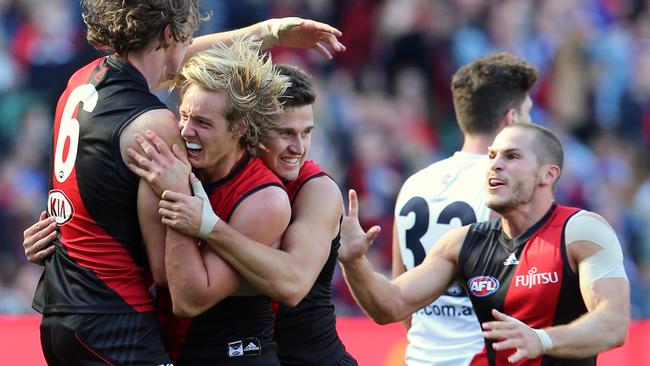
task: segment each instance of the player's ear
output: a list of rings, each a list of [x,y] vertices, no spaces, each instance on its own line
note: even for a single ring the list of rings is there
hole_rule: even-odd
[[[236,138],[239,139],[241,138],[246,134],[248,126],[248,121],[244,119],[240,119],[239,121],[235,122],[233,133]]]
[[[517,111],[513,108],[509,108],[506,112],[502,120],[503,126],[504,128],[512,125],[516,123],[517,115]]]
[[[544,167],[542,179],[542,184],[545,185],[549,185],[551,186],[555,184],[559,178],[561,173],[561,170],[559,166],[554,164],[546,164]]]

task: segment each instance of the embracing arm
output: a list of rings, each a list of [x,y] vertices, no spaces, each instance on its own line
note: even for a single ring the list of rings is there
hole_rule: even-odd
[[[166,280],[164,265],[164,248],[166,228],[161,222],[158,210],[159,195],[149,186],[145,180],[141,179],[139,184],[137,200],[139,222],[152,274],[155,282],[160,285],[166,285]],[[184,150],[184,145],[180,136],[175,116],[169,110],[163,109],[149,111],[144,113],[129,124],[120,135],[120,148],[123,159],[128,165],[136,161],[126,152],[130,149],[142,151],[139,143],[135,139],[136,134],[145,135],[146,131],[151,130],[156,132],[160,139],[169,145],[175,144]]]
[[[169,285],[176,315],[185,316],[194,316],[206,310],[224,298],[231,295],[239,288],[241,279],[239,274],[208,246],[198,249],[195,244],[189,245],[183,242],[175,241],[180,234],[170,229],[166,251],[166,266],[169,276]],[[232,227],[247,237],[267,246],[271,246],[278,243],[289,221],[291,212],[288,199],[285,192],[281,188],[275,187],[269,187],[256,192],[245,199],[235,210],[230,220]],[[165,223],[172,224],[174,220],[164,219]],[[168,198],[165,193],[162,198]]]
[[[262,49],[277,45],[300,48],[313,48],[327,59],[331,59],[332,55],[321,42],[329,44],[332,49],[338,52],[346,50],[336,37],[342,36],[340,31],[326,24],[311,20],[294,17],[271,19],[263,21],[247,27],[225,32],[213,33],[195,38],[186,53],[184,62],[198,52],[211,48],[217,42],[230,43],[233,39],[250,36],[262,39]]]
[[[332,240],[336,237],[343,206],[340,192],[336,184],[329,178],[324,176],[310,180],[303,186],[295,200],[292,209],[293,220],[285,232],[282,241],[282,250],[269,248],[248,238],[222,221],[216,224],[207,242],[246,279],[255,287],[267,295],[290,306],[296,306],[310,290],[329,255]]]
[[[338,258],[343,268],[346,281],[358,303],[377,323],[384,324],[405,319],[415,311],[429,303],[443,293],[457,274],[457,258],[462,244],[467,234],[468,226],[450,231],[446,234],[435,244],[434,248],[420,265],[391,281],[381,274],[374,271],[365,254],[369,246],[379,232],[377,227],[372,228],[365,234],[358,223],[356,193],[351,189],[349,216],[345,216],[342,226],[341,239],[342,243]]]
[[[395,279],[401,275],[406,271],[404,265],[401,254],[399,243],[399,239],[397,231],[397,226],[395,221],[393,226],[392,245],[392,278]],[[406,319],[402,320],[402,324],[407,331],[411,328],[411,317],[407,317]]]

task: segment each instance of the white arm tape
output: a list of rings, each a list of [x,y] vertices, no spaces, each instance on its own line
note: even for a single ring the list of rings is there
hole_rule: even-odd
[[[580,278],[581,286],[585,285],[587,286],[602,278],[627,278],[624,268],[622,250],[616,234],[612,228],[603,218],[596,214],[588,211],[583,210],[571,217],[566,226],[565,235],[565,241],[567,246],[580,241],[587,241],[592,243],[601,247],[602,249],[581,261],[578,266],[578,271]]]
[[[547,332],[541,329],[536,329],[532,328],[532,329],[536,334],[540,340],[542,345],[542,353],[546,353],[552,349],[553,347],[553,343],[551,338]]]
[[[293,27],[301,23],[302,19],[297,17],[288,17],[286,18],[276,18],[270,19],[264,22],[261,32],[262,41],[272,46],[280,44],[280,32],[282,31],[289,30]]]
[[[192,183],[192,189],[194,193],[194,196],[201,198],[203,202],[202,207],[202,214],[200,226],[199,231],[199,237],[203,239],[207,239],[215,225],[219,222],[219,218],[213,210],[208,197],[200,181],[195,181],[197,182]]]

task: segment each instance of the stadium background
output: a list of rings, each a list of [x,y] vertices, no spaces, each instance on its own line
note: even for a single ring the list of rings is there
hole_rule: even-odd
[[[232,29],[272,17],[299,16],[324,21],[341,29],[348,50],[329,63],[313,51],[273,49],[274,61],[300,65],[317,79],[316,128],[311,155],[335,177],[343,192],[355,187],[360,195],[363,225],[380,224],[384,230],[369,253],[377,269],[390,272],[392,212],[397,191],[407,176],[460,147],[462,140],[453,115],[449,84],[452,73],[461,65],[488,52],[505,51],[524,57],[540,69],[541,78],[533,93],[533,121],[549,127],[561,137],[566,151],[566,166],[558,188],[558,201],[600,212],[614,227],[622,244],[632,291],[632,314],[635,319],[650,317],[650,75],[650,0],[382,0],[235,0],[201,1],[201,8],[214,14],[202,27],[201,33]],[[0,314],[34,314],[29,305],[41,269],[24,261],[21,232],[36,219],[46,202],[51,122],[54,105],[72,71],[100,55],[86,44],[77,0],[0,0]],[[342,316],[360,315],[338,271],[334,283],[337,313]],[[175,98],[164,92],[158,94],[174,109]]]

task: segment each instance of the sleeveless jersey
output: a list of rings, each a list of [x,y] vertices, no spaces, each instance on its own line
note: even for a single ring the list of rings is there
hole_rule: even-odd
[[[279,346],[279,355],[282,365],[286,366],[293,365],[330,366],[335,364],[346,355],[345,348],[338,336],[336,329],[336,316],[331,296],[331,284],[340,245],[340,235],[338,234],[332,241],[329,255],[313,286],[303,300],[294,308],[278,303],[275,325],[275,338]],[[314,162],[309,160],[302,165],[297,179],[287,184],[286,189],[292,204],[301,188],[312,179],[328,175]]]
[[[487,167],[487,159],[485,155],[457,152],[453,156],[435,163],[411,176],[403,185],[396,203],[395,212],[395,223],[401,255],[405,269],[409,270],[420,264],[439,238],[451,229],[479,221],[489,220],[490,211],[485,204],[485,183]],[[406,351],[406,361],[409,366],[420,365],[468,365],[474,355],[481,351],[484,345],[480,327],[467,294],[460,284],[454,284],[446,292],[433,302],[413,314],[411,320],[411,326],[407,334],[408,344]]]
[[[160,296],[161,320],[169,352],[177,365],[216,365],[226,361],[231,347],[239,347],[243,349],[248,346],[247,340],[255,339],[254,344],[262,349],[275,349],[276,345],[273,339],[273,314],[270,304],[270,298],[263,296],[231,296],[224,299],[205,312],[192,319],[174,318],[168,297]],[[259,190],[272,186],[284,187],[278,178],[257,158],[246,152],[229,174],[220,180],[204,185],[214,211],[220,217],[228,221],[237,207],[248,197]]]
[[[569,266],[564,235],[566,223],[579,209],[554,204],[542,219],[517,238],[511,240],[504,236],[501,229],[501,219],[475,224],[471,226],[461,249],[459,260],[461,271],[478,317],[481,322],[494,320],[490,312],[492,308],[514,317],[534,328],[543,328],[569,323],[587,312],[579,287],[578,277]],[[544,365],[595,365],[595,357],[584,359],[562,359],[545,355],[532,360],[524,359],[515,365],[535,366]],[[510,365],[507,359],[515,350],[494,351],[492,347],[493,340],[486,340],[487,359],[489,363],[478,362],[471,365]]]
[[[153,311],[152,299],[148,289],[152,283],[138,222],[136,202],[139,179],[126,167],[121,157],[119,143],[120,135],[126,125],[146,111],[167,108],[157,97],[149,92],[147,82],[137,69],[115,54],[94,61],[76,72],[70,79],[64,92],[58,101],[53,129],[53,150],[50,167],[50,187],[47,206],[48,215],[55,217],[61,234],[53,241],[58,250],[46,260],[44,272],[39,282],[33,305],[36,310],[45,314],[60,313],[123,313]]]

